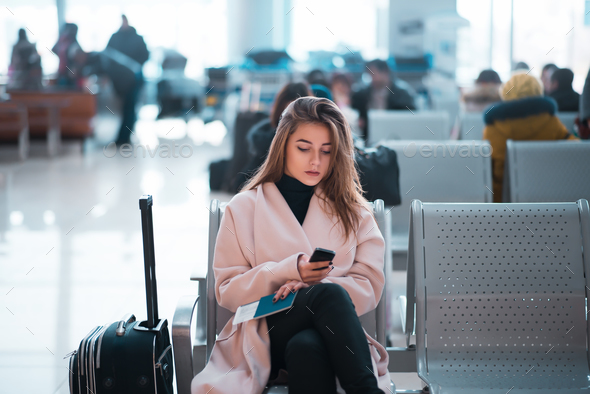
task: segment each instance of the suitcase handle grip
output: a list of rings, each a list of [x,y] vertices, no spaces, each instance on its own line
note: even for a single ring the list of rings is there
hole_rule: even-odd
[[[117,326],[116,331],[115,330],[117,336],[122,336],[125,334],[126,326],[131,323],[136,321],[135,315],[131,314],[126,314],[123,318],[123,319],[118,322]]]
[[[139,201],[139,205],[141,212],[143,240],[145,277],[147,305],[147,326],[149,330],[155,328],[159,320],[158,314],[157,291],[155,268],[154,238],[153,229],[153,219],[152,212],[153,200],[151,195],[143,195]]]

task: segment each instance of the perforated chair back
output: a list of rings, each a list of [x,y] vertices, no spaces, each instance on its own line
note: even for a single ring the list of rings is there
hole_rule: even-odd
[[[590,199],[590,143],[586,142],[564,141],[518,141],[508,140],[505,165],[504,178],[503,200],[511,202],[546,202],[575,201],[579,199]]]
[[[390,212],[392,225],[392,246],[394,252],[407,251],[408,243],[409,220],[410,204],[413,199],[434,202],[492,202],[491,147],[487,141],[407,141],[387,141],[382,144],[396,151],[400,171],[399,182],[402,201],[400,205],[392,208]]]
[[[409,110],[368,110],[368,120],[369,134],[367,143],[370,147],[383,140],[448,140],[450,137],[450,131],[449,114],[444,111],[416,111],[412,112]]]
[[[217,200],[212,200],[210,208],[209,243],[208,265],[206,294],[207,296],[206,310],[207,334],[206,360],[209,360],[217,336],[230,319],[233,313],[225,308],[221,307],[217,302],[215,295],[215,279],[213,273],[213,260],[217,235],[225,208],[226,203],[221,203]],[[386,348],[385,318],[387,307],[387,300],[385,288],[377,308],[359,317],[365,331]],[[384,237],[387,246],[389,242],[388,225],[389,222],[385,216],[383,200],[375,200],[375,202],[371,203],[378,226]],[[385,278],[385,282],[387,285],[391,269],[391,257],[386,245],[384,270]]]
[[[587,287],[590,283],[585,271],[588,262],[581,250],[590,250],[590,219],[587,200],[570,203],[450,204],[421,202],[417,200],[412,203],[412,250],[416,263],[416,342],[418,375],[427,383],[434,394],[489,393],[587,393],[589,389],[587,344],[588,334],[585,303]]]
[[[484,114],[479,112],[474,113],[472,112],[465,112],[460,115],[461,127],[461,133],[460,138],[463,140],[483,140],[483,131],[485,127]]]
[[[575,120],[578,116],[578,112],[559,112],[555,114],[559,119],[565,126],[570,133],[574,133],[574,128]]]

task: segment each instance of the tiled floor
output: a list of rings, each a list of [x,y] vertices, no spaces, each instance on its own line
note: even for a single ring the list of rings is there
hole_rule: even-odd
[[[0,295],[2,299],[2,328],[0,336],[0,393],[68,393],[66,361],[63,357],[78,346],[80,339],[95,325],[113,321],[132,311],[140,320],[146,317],[141,226],[138,198],[143,194],[153,194],[155,244],[160,315],[171,320],[178,297],[197,292],[196,285],[188,280],[193,266],[206,263],[208,203],[211,198],[208,185],[208,162],[228,154],[227,143],[216,146],[202,141],[213,138],[214,130],[197,127],[192,139],[184,136],[178,122],[151,122],[143,120],[138,126],[139,142],[174,144],[158,135],[174,126],[177,145],[187,142],[197,143],[191,157],[163,158],[159,154],[126,158],[103,151],[100,147],[110,136],[101,135],[83,155],[79,146],[67,143],[61,156],[50,159],[46,157],[43,142],[33,144],[32,155],[26,162],[17,162],[10,157],[15,148],[3,146],[0,155]],[[184,148],[183,155],[188,156],[189,149]]]
[[[0,296],[2,300],[0,342],[0,393],[68,394],[66,354],[77,347],[81,338],[95,325],[109,323],[129,312],[135,313],[138,319],[145,319],[146,315],[141,226],[138,198],[143,194],[153,194],[156,259],[160,315],[171,320],[179,296],[197,293],[196,285],[188,280],[193,266],[206,264],[208,205],[211,198],[229,199],[228,195],[211,195],[208,186],[208,163],[213,159],[229,156],[229,144],[216,123],[205,127],[198,120],[187,126],[181,121],[155,122],[144,115],[137,128],[138,143],[151,144],[152,152],[156,144],[190,142],[194,147],[191,157],[160,157],[161,149],[153,158],[138,151],[137,157],[125,158],[102,148],[111,136],[115,119],[103,118],[101,124],[106,133],[99,132],[95,140],[87,144],[83,154],[79,145],[65,144],[63,153],[55,158],[46,158],[43,142],[34,144],[30,158],[22,163],[10,158],[16,147],[0,147]],[[398,387],[415,386],[415,376],[395,378]]]

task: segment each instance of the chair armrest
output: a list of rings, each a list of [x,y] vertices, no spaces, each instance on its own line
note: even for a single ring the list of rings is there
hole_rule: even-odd
[[[206,345],[206,307],[207,309],[206,301],[207,297],[206,290],[206,277],[193,277],[190,279],[198,282],[198,298],[203,301],[199,306],[197,313],[196,340],[196,344],[201,345]]]
[[[207,297],[206,291],[207,277],[207,267],[205,266],[195,265],[191,273],[190,280],[198,282],[198,293],[199,297],[202,301],[202,307],[199,307],[197,313],[197,326],[196,339],[199,344],[206,344],[206,311],[207,307],[206,303]]]
[[[405,335],[406,332],[406,319],[407,301],[407,297],[404,295],[399,295],[398,299],[400,306],[400,314],[402,330]]]
[[[174,361],[176,369],[177,389],[178,394],[190,394],[190,387],[192,379],[194,375],[193,366],[193,342],[191,336],[194,311],[200,296],[183,296],[178,303],[174,315],[172,323],[172,340],[174,352]]]
[[[208,307],[206,286],[207,282],[206,273],[201,276],[195,275],[195,271],[191,276],[191,280],[198,282],[198,290],[199,298],[201,301],[197,310],[197,316],[195,334],[193,345],[193,373],[197,374],[204,369],[207,362],[208,362],[207,347],[207,311]]]
[[[197,265],[195,264],[192,269],[190,277],[191,282],[192,281],[197,281],[201,279],[206,278],[208,271],[208,270],[207,266],[201,265]]]

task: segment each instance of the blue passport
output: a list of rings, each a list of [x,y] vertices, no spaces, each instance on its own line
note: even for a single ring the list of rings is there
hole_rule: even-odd
[[[257,308],[255,313],[254,318],[259,318],[274,314],[292,307],[295,298],[298,290],[294,292],[290,292],[284,299],[278,299],[277,302],[273,303],[273,298],[276,294],[273,294],[263,297],[259,300],[259,304]]]
[[[283,311],[292,307],[296,296],[298,292],[298,290],[294,292],[290,292],[284,299],[278,299],[278,301],[273,303],[274,294],[262,297],[260,300],[238,307],[234,316],[233,325],[253,319],[261,318],[267,316]]]

